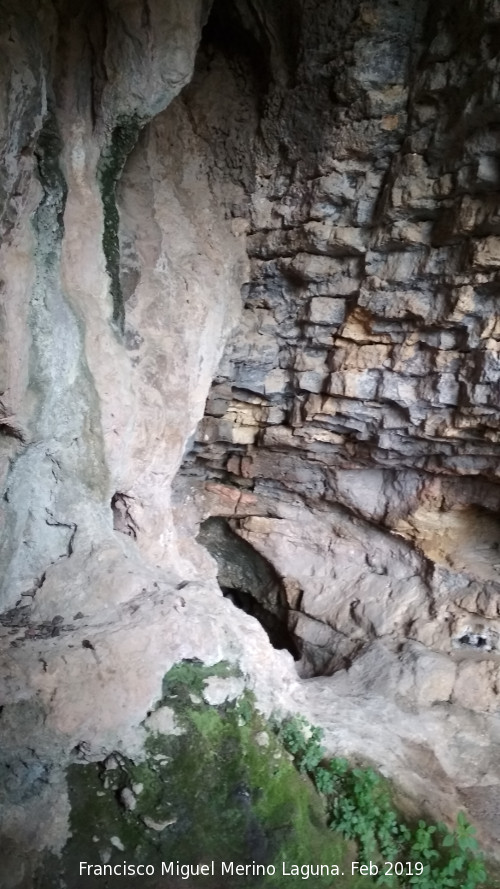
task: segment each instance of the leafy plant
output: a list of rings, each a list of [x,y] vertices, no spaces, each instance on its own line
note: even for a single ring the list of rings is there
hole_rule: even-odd
[[[328,796],[339,790],[342,779],[349,769],[349,764],[348,760],[340,758],[330,760],[325,766],[318,765],[314,772],[314,779],[318,791],[326,796]]]
[[[325,751],[320,742],[323,734],[320,728],[310,726],[303,717],[291,717],[282,724],[279,735],[286,749],[293,754],[299,771],[303,773],[313,773],[324,757]]]
[[[321,745],[322,732],[319,728],[310,726],[301,716],[286,719],[279,729],[279,735],[285,747],[293,756],[298,769],[309,774],[318,789],[326,798],[331,827],[357,842],[362,863],[404,861],[411,865],[405,875],[398,877],[381,869],[375,880],[379,885],[399,886],[405,889],[474,889],[486,880],[486,872],[473,826],[469,825],[463,813],[459,813],[455,830],[451,831],[443,824],[430,824],[421,819],[413,829],[401,818],[393,805],[386,781],[371,768],[352,768],[347,759],[341,758],[325,759],[325,752]]]
[[[354,768],[345,772],[339,786],[338,791],[331,804],[331,826],[357,841],[360,849],[361,857],[367,861],[378,855],[385,860],[394,860],[400,851],[405,835],[382,778],[372,769]]]
[[[444,824],[430,825],[420,821],[412,839],[410,853],[414,860],[426,861],[421,877],[413,876],[409,883],[423,889],[445,889],[459,886],[463,889],[473,889],[486,880],[486,872],[475,834],[475,830],[466,820],[464,815],[461,811],[457,817],[456,829],[452,833]]]

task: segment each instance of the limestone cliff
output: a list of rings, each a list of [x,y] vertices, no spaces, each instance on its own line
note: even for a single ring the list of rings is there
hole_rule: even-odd
[[[3,823],[4,887],[28,887],[42,851],[60,852],[69,831],[65,770],[74,761],[96,761],[115,751],[138,756],[144,740],[143,719],[161,695],[162,676],[182,658],[237,662],[264,713],[297,711],[323,727],[330,750],[371,760],[394,778],[405,805],[448,819],[464,808],[488,848],[498,856],[500,580],[499,382],[500,168],[499,55],[500,4],[495,0],[432,3],[422,0],[112,0],[88,0],[75,8],[64,0],[0,0],[0,473],[4,492],[0,507]]]

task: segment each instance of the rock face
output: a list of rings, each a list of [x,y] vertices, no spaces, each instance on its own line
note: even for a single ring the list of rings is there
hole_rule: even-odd
[[[293,0],[284,11],[280,0],[168,0],[87,2],[76,12],[61,0],[18,3],[5,0],[1,5],[0,102],[0,319],[1,631],[4,669],[0,725],[3,733],[5,886],[30,886],[40,852],[61,850],[69,828],[63,769],[72,761],[101,759],[116,749],[140,756],[144,718],[160,695],[162,675],[180,658],[238,661],[264,712],[297,710],[324,727],[331,750],[372,760],[396,780],[404,803],[448,819],[463,807],[486,845],[497,855],[500,724],[497,707],[500,660],[499,314],[500,216],[498,2],[433,4],[411,0]],[[215,563],[195,539],[205,520],[214,520],[229,548],[219,566],[222,586],[258,599],[271,620],[280,622],[298,661],[274,648],[257,622],[220,595]],[[244,546],[246,571],[231,570]],[[49,805],[55,814],[50,824],[39,816]]]
[[[400,708],[441,715],[437,744],[457,751],[452,724],[459,713],[493,742],[497,729],[500,549],[498,461],[499,356],[498,285],[498,114],[495,103],[498,57],[491,36],[499,10],[490,4],[480,22],[471,7],[428,9],[425,4],[385,3],[342,6],[327,3],[296,7],[295,52],[288,56],[284,32],[270,10],[255,14],[252,29],[273,32],[272,83],[262,102],[259,130],[254,133],[255,184],[241,212],[252,270],[243,291],[244,309],[239,328],[226,347],[193,447],[176,482],[180,505],[189,497],[198,503],[198,515],[226,517],[227,527],[262,554],[282,578],[288,605],[287,624],[301,652],[299,671],[303,677],[326,675],[333,679],[308,682],[310,701],[316,688],[346,687],[352,695],[388,696]],[[481,821],[496,808],[498,777],[459,777],[455,758],[454,783],[472,816]],[[213,65],[210,55],[203,81],[199,73],[185,94],[196,110],[198,90],[207,91]],[[452,764],[430,743],[439,765],[433,780],[442,783]],[[471,762],[478,762],[479,735],[470,748]]]

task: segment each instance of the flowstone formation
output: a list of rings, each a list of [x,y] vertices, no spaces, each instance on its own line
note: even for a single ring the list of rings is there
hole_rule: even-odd
[[[145,757],[145,715],[161,701],[163,676],[181,660],[236,664],[261,713],[300,713],[324,730],[330,752],[372,761],[394,780],[400,802],[411,815],[424,811],[450,822],[463,809],[487,849],[497,857],[500,773],[498,700],[500,631],[499,322],[500,220],[498,0],[432,3],[422,0],[289,0],[147,0],[88,0],[76,9],[64,0],[0,0],[0,476],[1,802],[1,889],[33,889],[39,862],[66,849],[74,805],[66,775],[116,756],[137,764]]]

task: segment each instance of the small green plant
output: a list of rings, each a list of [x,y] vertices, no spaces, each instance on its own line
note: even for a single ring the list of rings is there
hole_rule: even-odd
[[[459,813],[455,830],[451,831],[443,824],[430,824],[421,819],[413,830],[399,815],[393,805],[387,782],[371,768],[353,768],[345,758],[325,759],[325,751],[321,745],[322,733],[319,728],[310,726],[302,717],[293,717],[284,721],[278,731],[285,748],[291,753],[300,772],[309,774],[319,791],[326,799],[331,828],[342,833],[358,845],[360,859],[363,863],[404,861],[413,864],[406,875],[399,878],[381,868],[375,880],[376,884],[410,889],[475,889],[486,880],[486,872],[473,826],[469,825],[463,813]],[[414,868],[418,862],[422,867]]]
[[[393,807],[389,793],[381,777],[372,769],[355,768],[346,770],[331,803],[331,826],[358,842],[362,858],[368,861],[377,855],[386,860],[394,860],[398,855],[405,838],[403,827],[399,822],[398,815]]]
[[[303,773],[313,773],[324,757],[325,751],[320,743],[322,736],[322,730],[317,727],[311,727],[303,717],[293,717],[284,721],[279,732],[279,736],[285,747],[294,757],[299,771]]]
[[[254,703],[254,696],[247,691],[237,702],[235,709],[240,725],[248,725],[252,722]]]
[[[341,758],[336,758],[331,760],[325,765],[320,765],[315,769],[314,776],[315,781],[318,791],[326,796],[329,796],[340,789],[341,782],[349,769],[349,764],[348,760]]]
[[[449,831],[444,824],[430,825],[420,819],[411,841],[410,852],[413,859],[425,862],[422,875],[418,879],[415,875],[409,882],[421,889],[444,889],[459,886],[463,889],[473,889],[486,880],[486,872],[475,834],[475,830],[466,820],[464,815],[461,811],[457,817],[456,831]]]

